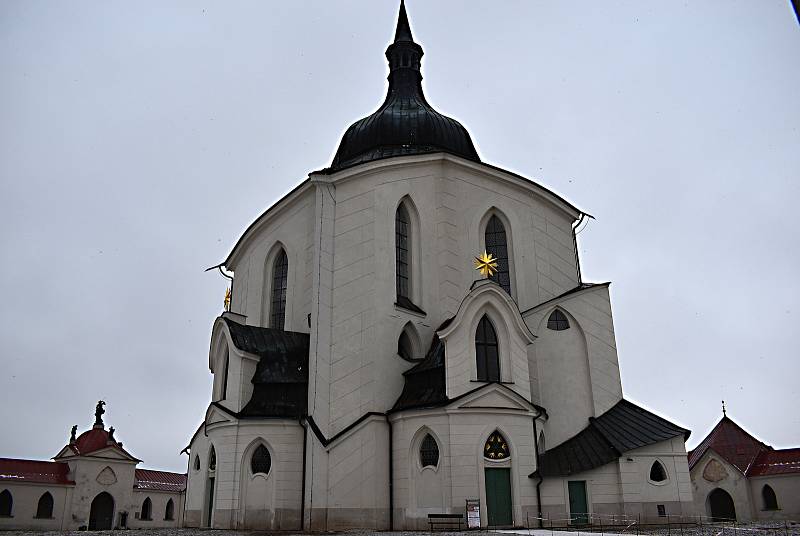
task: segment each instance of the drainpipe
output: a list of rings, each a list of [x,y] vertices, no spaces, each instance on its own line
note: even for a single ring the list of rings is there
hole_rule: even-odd
[[[533,419],[534,444],[535,450],[537,483],[536,486],[537,503],[538,515],[538,524],[539,528],[543,528],[541,497],[540,487],[542,483],[543,479],[540,472],[540,459],[538,443],[538,435],[536,423],[538,416]]]
[[[389,476],[388,480],[389,502],[389,531],[394,531],[393,500],[393,429],[388,413],[386,419],[388,426],[388,442],[389,440],[388,453],[389,459],[388,464]]]

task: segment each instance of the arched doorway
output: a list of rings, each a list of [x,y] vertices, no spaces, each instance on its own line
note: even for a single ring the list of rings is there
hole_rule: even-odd
[[[712,521],[728,521],[737,519],[733,499],[724,489],[716,488],[708,495],[708,507]]]
[[[500,431],[496,430],[488,437],[483,447],[485,491],[487,514],[487,525],[492,527],[513,525],[513,503],[511,485],[511,452],[507,441]]]
[[[91,504],[89,523],[89,530],[112,530],[114,509],[114,499],[108,492],[102,492],[94,498]]]

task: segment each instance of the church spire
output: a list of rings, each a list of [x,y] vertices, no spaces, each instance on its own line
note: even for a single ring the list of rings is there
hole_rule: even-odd
[[[406,10],[404,0],[401,0],[399,15],[394,42],[405,41],[413,42],[413,40]]]
[[[419,98],[424,99],[421,84],[422,77],[421,72],[421,59],[424,53],[421,46],[413,41],[409,21],[404,2],[401,0],[394,42],[386,49],[386,56],[390,66],[389,83],[389,96],[395,93],[406,96],[415,95]]]

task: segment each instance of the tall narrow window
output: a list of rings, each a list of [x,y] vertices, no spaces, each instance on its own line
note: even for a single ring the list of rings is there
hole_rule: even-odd
[[[45,492],[40,498],[38,502],[36,514],[35,518],[49,519],[53,517],[53,509],[54,501],[52,496],[49,492]]]
[[[216,467],[216,454],[214,446],[212,445],[210,450],[208,466],[209,471],[215,471]]]
[[[486,252],[491,254],[497,261],[498,266],[496,272],[490,278],[501,286],[507,293],[511,294],[511,284],[509,264],[509,257],[506,230],[501,220],[496,215],[492,215],[487,224],[485,232],[485,240]]]
[[[403,304],[402,297],[410,301],[410,242],[409,238],[410,222],[409,214],[405,206],[401,203],[397,208],[395,220],[395,239],[396,261],[396,291],[398,303]]]
[[[498,344],[496,332],[489,319],[484,315],[479,322],[477,327],[475,339],[477,368],[477,380],[484,381],[500,381]]]
[[[776,495],[772,487],[768,485],[764,485],[762,489],[762,497],[764,505],[764,510],[778,510],[778,506],[777,499]]]
[[[197,455],[195,455],[194,464],[194,469],[195,471],[199,471],[201,466],[199,456]]]
[[[10,517],[12,512],[13,503],[13,499],[12,494],[7,489],[0,493],[0,516]]]
[[[164,520],[174,520],[174,503],[172,499],[170,498],[167,503],[165,509],[165,513]]]
[[[141,513],[140,518],[143,520],[152,520],[152,504],[151,500],[148,496],[143,502],[141,509]]]
[[[251,470],[253,474],[263,474],[265,475],[269,473],[271,466],[271,458],[268,449],[263,445],[259,445],[255,450],[251,458]]]
[[[227,387],[229,364],[229,354],[227,348],[226,349],[224,359],[224,364],[221,388],[221,400],[225,400],[227,396]]]
[[[553,311],[548,319],[547,328],[551,330],[560,331],[565,330],[569,328],[569,322],[565,314],[557,309]]]
[[[420,458],[422,467],[437,467],[439,459],[439,451],[438,446],[434,438],[430,434],[426,434],[420,445]]]
[[[541,431],[538,440],[538,452],[540,455],[545,453],[546,451],[545,436],[543,431]]]
[[[272,279],[271,306],[270,313],[270,328],[283,330],[285,322],[286,299],[288,275],[288,259],[285,250],[281,249],[275,259],[273,264]]]

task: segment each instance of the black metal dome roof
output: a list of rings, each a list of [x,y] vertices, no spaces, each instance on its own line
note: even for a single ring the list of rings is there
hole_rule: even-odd
[[[388,47],[386,54],[390,68],[388,93],[385,102],[376,112],[352,124],[345,132],[330,168],[335,171],[359,164],[388,157],[439,152],[447,152],[475,161],[480,161],[468,132],[459,122],[436,111],[428,104],[422,91],[420,67],[423,49],[413,40],[404,3],[402,0],[394,42]]]

